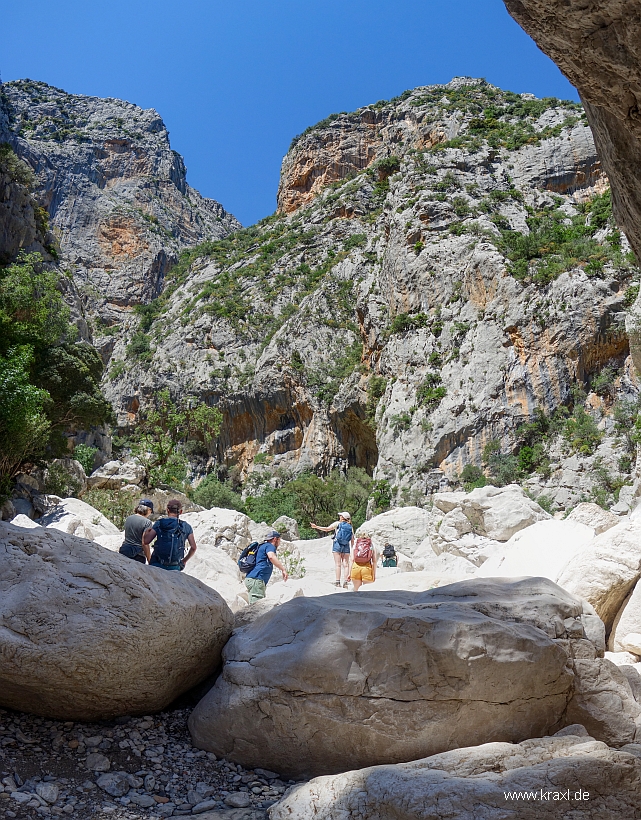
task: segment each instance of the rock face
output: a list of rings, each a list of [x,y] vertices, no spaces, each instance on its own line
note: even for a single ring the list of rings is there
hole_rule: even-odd
[[[547,580],[529,579],[515,583],[465,582],[422,593],[396,592],[349,593],[313,599],[297,597],[235,632],[225,648],[223,674],[193,712],[189,724],[195,745],[249,766],[262,765],[296,776],[334,772],[375,763],[406,761],[458,746],[501,740],[517,741],[559,728],[574,692],[571,655],[595,659],[597,649],[584,636],[582,603]],[[634,700],[627,689],[628,706],[623,743],[636,735]],[[580,705],[591,702],[593,691],[586,682]]]
[[[504,233],[525,237],[532,212],[563,222],[589,219],[580,209],[608,187],[580,105],[510,94],[480,81],[460,78],[446,85],[417,88],[396,99],[318,124],[299,140],[284,159],[279,213],[214,245],[179,274],[171,294],[156,301],[157,320],[145,325],[150,353],[138,361],[131,353],[130,340],[140,329],[138,316],[123,322],[121,333],[113,337],[107,392],[125,426],[161,386],[218,406],[224,415],[221,436],[209,453],[222,476],[234,467],[241,474],[313,470],[322,474],[356,465],[388,483],[398,504],[411,505],[426,494],[441,489],[469,463],[481,465],[484,446],[497,439],[506,455],[516,447],[516,429],[540,407],[548,414],[571,401],[571,384],[584,385],[610,361],[622,366],[629,351],[623,325],[626,294],[634,272],[625,260],[625,239],[618,258],[612,251],[613,227],[604,224],[593,240],[609,259],[595,275],[584,260],[535,281],[535,260],[524,276],[510,262]],[[562,454],[550,465],[564,508],[578,502],[591,485],[562,486]],[[600,451],[588,457],[581,475],[590,477],[596,456],[614,471],[621,453]],[[501,133],[484,130],[483,112],[492,109],[500,119]],[[618,383],[636,396],[634,380],[625,369]]]
[[[162,290],[165,274],[183,248],[210,239],[220,238],[239,227],[239,223],[214,200],[205,199],[186,183],[186,171],[182,158],[170,148],[167,130],[158,113],[119,100],[73,95],[42,83],[25,80],[3,84],[0,100],[0,119],[4,124],[5,136],[19,156],[25,160],[36,174],[35,195],[40,205],[47,209],[53,230],[59,238],[61,263],[68,268],[84,299],[86,311],[113,329],[134,305],[148,302]],[[106,351],[113,339],[99,335],[96,343]]]
[[[355,816],[362,820],[433,820],[460,820],[467,817],[477,820],[538,820],[544,818],[583,820],[615,820],[639,818],[638,795],[641,784],[641,760],[630,752],[613,750],[589,737],[575,735],[527,740],[520,744],[492,743],[474,748],[459,749],[401,765],[373,767],[329,777],[322,777],[294,787],[270,812],[270,820],[339,820]]]
[[[580,93],[603,165],[612,183],[613,201],[618,222],[625,232],[637,255],[641,255],[641,118],[639,111],[641,96],[641,17],[637,3],[632,0],[610,0],[606,3],[550,3],[545,0],[504,0],[507,10],[536,41],[540,48],[554,60]],[[641,316],[641,300],[637,300],[628,326],[631,342],[631,350],[637,369],[641,367],[641,334],[639,323]]]
[[[202,584],[181,574],[145,567],[86,540],[51,529],[23,529],[0,522],[0,558],[3,569],[0,579],[0,704],[5,707],[66,720],[106,719],[121,715],[146,714],[165,707],[179,695],[211,674],[219,663],[221,650],[232,629],[232,614],[220,596]]]

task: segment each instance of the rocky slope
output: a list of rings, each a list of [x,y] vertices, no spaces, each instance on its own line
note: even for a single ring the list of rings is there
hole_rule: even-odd
[[[623,320],[638,274],[631,264],[628,245],[607,218],[607,184],[581,106],[504,92],[481,81],[460,78],[444,86],[423,87],[350,114],[333,115],[296,139],[284,160],[276,215],[223,240],[190,252],[173,271],[163,295],[153,303],[140,326],[137,317],[124,322],[115,344],[106,389],[126,425],[147,397],[162,385],[219,406],[226,417],[213,462],[249,473],[259,464],[292,470],[361,466],[395,487],[400,499],[430,492],[470,463],[480,464],[486,443],[497,440],[505,453],[517,447],[516,429],[539,408],[548,414],[572,401],[572,385],[587,387],[608,362],[617,370],[616,387],[632,398],[638,389],[625,363],[629,348]],[[611,401],[592,394],[590,405],[597,419],[611,410]],[[614,469],[618,456],[610,445],[597,455]],[[563,452],[559,452],[552,469],[560,483]],[[574,467],[590,472],[590,462]]]
[[[148,302],[162,291],[164,276],[184,247],[209,239],[220,238],[239,227],[239,223],[217,203],[203,197],[186,183],[186,169],[181,157],[170,148],[168,133],[162,119],[153,109],[145,110],[125,101],[68,94],[44,83],[24,80],[2,84],[0,96],[0,142],[6,141],[35,172],[35,195],[39,205],[46,210],[54,235],[61,266],[69,272],[82,297],[84,313],[95,322],[95,330],[108,328],[117,333],[119,320],[137,304]],[[108,358],[109,344],[107,340],[102,346]]]

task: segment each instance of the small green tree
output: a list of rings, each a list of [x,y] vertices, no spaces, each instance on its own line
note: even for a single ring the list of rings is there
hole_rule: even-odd
[[[577,404],[571,416],[567,420],[563,432],[564,437],[573,451],[583,455],[590,455],[595,451],[602,439],[602,434],[599,430],[595,421],[589,413],[581,406]]]
[[[206,450],[218,434],[222,423],[222,414],[218,409],[185,397],[173,401],[169,390],[165,389],[158,392],[148,407],[141,411],[132,442],[132,452],[146,469],[146,483],[153,485],[164,484],[181,485],[185,482],[187,461],[185,450],[186,442],[197,442]]]
[[[90,475],[93,471],[94,467],[95,457],[98,451],[98,448],[82,443],[75,446],[73,453],[73,458],[77,460],[82,466],[86,475]]]
[[[193,491],[191,495],[195,503],[208,509],[216,507],[218,508],[233,509],[239,511],[244,512],[244,506],[242,498],[238,493],[234,492],[230,486],[218,480],[214,474],[208,474]]]

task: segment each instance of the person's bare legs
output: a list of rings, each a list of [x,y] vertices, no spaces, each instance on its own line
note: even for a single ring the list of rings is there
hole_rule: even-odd
[[[350,578],[350,553],[341,553],[341,562],[344,576],[343,583],[347,583]]]
[[[333,556],[335,565],[335,580],[340,586],[341,578],[342,554],[338,552],[332,552]]]
[[[354,591],[358,591],[362,585],[362,581],[360,579],[356,579],[352,581],[354,587]]]

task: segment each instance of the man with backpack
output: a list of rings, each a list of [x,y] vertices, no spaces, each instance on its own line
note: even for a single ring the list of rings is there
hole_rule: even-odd
[[[159,519],[148,529],[144,532],[142,540],[143,545],[149,545],[156,539],[153,552],[149,565],[167,570],[180,571],[184,569],[186,562],[192,558],[197,549],[192,527],[186,522],[180,521],[179,517],[182,512],[182,506],[179,500],[170,500],[167,504],[167,517]],[[190,549],[185,557],[185,545],[188,541]]]
[[[266,586],[271,577],[274,566],[280,570],[284,581],[288,581],[288,574],[282,562],[277,558],[276,553],[281,540],[281,534],[274,530],[267,534],[267,538],[255,549],[255,562],[253,568],[248,571],[244,582],[249,594],[249,601],[250,605],[261,599],[265,598],[266,592]],[[239,562],[246,558],[249,552],[241,555]],[[250,552],[253,545],[247,548]]]
[[[383,550],[382,557],[382,566],[387,568],[388,567],[396,568],[398,564],[397,554],[392,544],[386,543]]]
[[[354,539],[354,534],[351,522],[351,516],[349,512],[340,512],[339,520],[326,527],[322,527],[310,522],[311,527],[322,532],[334,532],[334,539],[332,547],[332,553],[334,558],[335,570],[335,586],[341,587],[341,573],[344,577],[343,588],[347,589],[350,576],[350,566],[349,562],[351,549]]]

